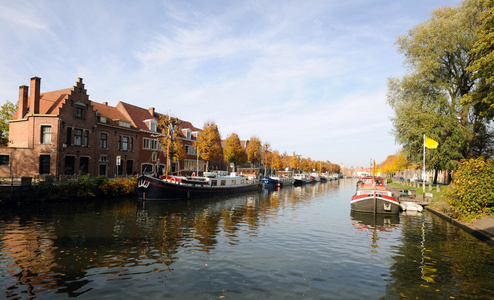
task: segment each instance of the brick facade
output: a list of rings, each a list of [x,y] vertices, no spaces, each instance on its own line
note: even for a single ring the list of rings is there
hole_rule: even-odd
[[[90,100],[81,78],[77,81],[75,86],[69,89],[40,93],[41,79],[37,77],[32,77],[30,88],[26,86],[19,86],[19,108],[9,122],[9,145],[5,148],[0,148],[0,177],[14,177],[48,175],[71,175],[75,174],[112,177],[116,175],[130,174],[141,174],[144,170],[155,171],[157,164],[164,170],[166,159],[162,151],[154,145],[162,130],[158,127],[160,114],[155,113],[153,108],[145,109],[121,102],[115,107],[108,106],[107,102],[99,103]],[[180,128],[177,137],[182,139],[187,147],[193,147],[194,138],[188,138]],[[182,167],[190,162],[192,154],[189,154],[186,159],[175,163],[175,168]],[[188,122],[183,122],[196,137],[200,130],[194,127]],[[192,149],[190,153],[196,153]]]

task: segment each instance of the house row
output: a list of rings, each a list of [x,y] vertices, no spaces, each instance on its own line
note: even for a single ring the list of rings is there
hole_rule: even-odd
[[[53,175],[84,175],[112,177],[116,175],[133,175],[148,172],[164,171],[166,164],[166,157],[159,144],[159,138],[166,135],[166,130],[160,126],[159,120],[163,115],[156,112],[154,108],[145,109],[120,101],[115,107],[109,106],[107,102],[98,103],[90,100],[81,77],[72,88],[41,93],[41,78],[33,77],[30,82],[30,87],[23,85],[19,87],[19,96],[18,109],[9,122],[9,145],[0,149],[0,177],[13,177]],[[176,135],[184,144],[186,155],[185,159],[171,163],[168,172],[175,172],[182,168],[190,171],[204,171],[204,162],[198,158],[194,144],[202,130],[195,127],[189,122],[183,121],[174,128]]]

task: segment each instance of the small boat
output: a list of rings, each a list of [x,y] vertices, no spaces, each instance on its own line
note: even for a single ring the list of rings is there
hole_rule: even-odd
[[[384,186],[384,178],[369,176],[360,179],[357,184],[357,190],[351,201],[351,210],[355,211],[375,213],[394,214],[398,214],[400,211],[400,205],[397,199],[393,195],[391,191]]]
[[[259,190],[259,181],[255,180],[250,180],[243,176],[239,176],[235,173],[230,174],[215,172],[205,172],[203,176],[198,177],[178,176],[163,176],[157,177],[149,175],[142,175],[137,178],[137,195],[140,200],[178,200],[205,197],[214,196]]]
[[[311,173],[310,176],[312,182],[317,182],[321,181],[320,177],[318,173]]]
[[[274,177],[265,176],[261,178],[261,183],[263,187],[281,187],[282,185],[282,183],[278,178]]]
[[[310,183],[310,178],[305,174],[295,174],[294,177],[294,183],[292,184],[299,186],[297,185],[302,185],[308,183]]]

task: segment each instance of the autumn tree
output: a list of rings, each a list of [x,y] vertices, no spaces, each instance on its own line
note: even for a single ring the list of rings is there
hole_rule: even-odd
[[[18,105],[14,104],[7,100],[5,104],[1,106],[0,113],[0,145],[5,146],[9,145],[8,144],[9,138],[8,140],[9,134],[9,126],[8,122],[12,117],[18,109]]]
[[[180,119],[166,115],[160,115],[159,120],[158,128],[161,133],[153,136],[157,139],[160,146],[164,151],[168,161],[166,163],[167,166],[169,166],[170,162],[175,160],[179,162],[180,160],[185,158],[185,151],[183,143],[178,137],[178,134],[175,129],[178,125],[182,123]]]
[[[246,149],[247,157],[247,161],[251,163],[252,167],[256,164],[260,162],[261,162],[261,142],[259,138],[254,136],[249,140],[249,142]]]
[[[330,163],[329,172],[333,174],[339,174],[341,170],[340,169],[340,165],[332,163]]]
[[[390,174],[391,176],[395,173],[399,171],[405,170],[409,165],[407,160],[404,154],[404,150],[402,147],[397,153],[393,155],[389,155],[384,162],[382,162],[379,166],[382,173],[386,174]]]
[[[290,157],[286,151],[281,155],[281,169],[291,168],[290,167]]]
[[[302,171],[306,172],[310,172],[310,166],[309,162],[307,158],[301,158],[299,165],[299,167]]]
[[[272,169],[274,169],[279,170],[283,168],[282,163],[281,157],[278,150],[274,150],[271,155],[271,163]]]
[[[293,152],[293,154],[290,159],[291,167],[296,170],[300,169],[299,168],[300,160],[300,156],[295,153],[297,152]]]
[[[270,144],[268,142],[264,142],[261,149],[261,163],[263,164],[264,168],[264,175],[267,176],[267,167],[270,167],[271,165],[271,153],[272,153]]]
[[[244,164],[247,160],[247,156],[245,151],[241,144],[240,140],[237,134],[236,133],[232,133],[227,137],[224,152],[224,158],[226,162],[233,163],[236,165],[240,165]],[[235,171],[235,166],[234,169]]]
[[[197,143],[197,148],[200,153],[201,158],[207,162],[206,169],[207,171],[209,168],[209,161],[219,161],[223,159],[223,151],[221,143],[221,137],[217,126],[214,121],[208,121],[203,125],[203,130],[199,136]]]

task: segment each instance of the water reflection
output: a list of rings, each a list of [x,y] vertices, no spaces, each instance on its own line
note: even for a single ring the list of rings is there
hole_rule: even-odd
[[[239,232],[255,237],[261,223],[287,209],[292,209],[304,202],[312,200],[305,195],[321,193],[329,188],[317,185],[258,192],[231,197],[223,197],[177,202],[144,202],[130,199],[83,203],[48,204],[36,206],[5,207],[0,214],[0,271],[3,275],[1,281],[5,288],[5,296],[14,298],[33,297],[40,294],[47,295],[65,294],[70,297],[77,297],[95,288],[95,279],[113,282],[159,273],[167,274],[173,272],[173,266],[180,258],[180,252],[187,251],[208,253],[217,247],[219,235],[233,245],[237,244]]]
[[[203,298],[252,299],[266,298],[357,299],[399,299],[403,297],[425,299],[493,298],[494,264],[493,249],[429,213],[415,215],[378,216],[349,212],[349,202],[355,188],[354,182],[343,180],[239,195],[178,202],[144,202],[133,199],[108,200],[91,202],[3,207],[0,212],[0,284],[4,289],[3,298],[15,299],[80,297],[86,299],[113,298],[123,295],[132,298]]]
[[[379,248],[379,244],[378,244],[380,232],[390,232],[395,231],[400,221],[400,214],[385,215],[387,214],[376,214],[361,212],[351,211],[351,217],[353,226],[358,230],[367,233],[371,235],[371,252],[377,252],[377,248]]]

